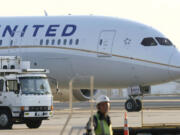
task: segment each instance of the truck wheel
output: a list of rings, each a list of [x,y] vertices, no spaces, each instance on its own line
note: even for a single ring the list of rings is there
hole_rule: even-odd
[[[26,122],[26,126],[29,128],[39,128],[41,126],[42,120],[27,120]]]
[[[5,110],[0,110],[0,129],[12,129],[13,124],[11,114],[10,115],[9,111]]]

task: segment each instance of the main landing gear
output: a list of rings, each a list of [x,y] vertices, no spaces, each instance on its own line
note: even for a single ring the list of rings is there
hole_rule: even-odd
[[[142,103],[140,99],[135,99],[134,97],[130,96],[128,97],[130,97],[125,103],[125,109],[129,112],[137,112],[141,111],[142,107]]]

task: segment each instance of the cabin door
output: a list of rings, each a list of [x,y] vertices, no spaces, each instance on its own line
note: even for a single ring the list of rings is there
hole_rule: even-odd
[[[115,35],[115,30],[105,30],[101,32],[99,38],[97,47],[98,57],[111,57],[112,55],[112,51],[113,43]]]

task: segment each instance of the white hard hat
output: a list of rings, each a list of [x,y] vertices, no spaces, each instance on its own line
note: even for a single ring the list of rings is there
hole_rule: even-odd
[[[96,100],[96,105],[97,105],[102,102],[110,102],[110,100],[107,96],[103,95],[99,96]]]

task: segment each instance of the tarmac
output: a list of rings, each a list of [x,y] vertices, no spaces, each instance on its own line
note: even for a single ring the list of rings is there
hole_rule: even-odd
[[[174,100],[176,100],[173,102],[180,102],[180,99],[176,99],[172,98],[174,99],[168,99],[164,102],[168,102],[167,107],[167,109],[164,105],[163,108],[156,108],[158,107],[148,109],[148,108],[143,109],[143,111],[139,112],[131,112],[127,113],[128,117],[128,125],[129,127],[154,126],[152,127],[161,126],[180,126],[180,107],[176,106],[173,108],[168,108],[169,104]],[[43,121],[42,125],[40,128],[36,129],[31,129],[27,128],[25,124],[21,124],[13,125],[13,129],[11,130],[0,130],[0,134],[3,135],[56,135],[60,135],[60,134],[67,119],[69,115],[68,104],[69,103],[62,103],[56,102],[55,105],[54,116],[49,120]],[[79,103],[74,103],[74,108],[72,116],[64,132],[64,135],[69,135],[72,128],[73,128],[73,133],[72,131],[71,135],[81,135],[86,131],[82,129],[86,124],[90,116],[90,111],[88,108],[89,103],[87,102],[81,102],[78,104]],[[115,127],[123,127],[124,121],[124,115],[125,111],[122,107],[118,108],[116,104],[118,104],[118,101],[116,101],[114,106],[112,102],[111,109],[109,115],[111,116],[112,126]],[[153,98],[153,103],[159,104],[160,100],[156,103]],[[95,112],[95,107],[94,109],[94,114]],[[161,99],[164,100],[166,99]]]

